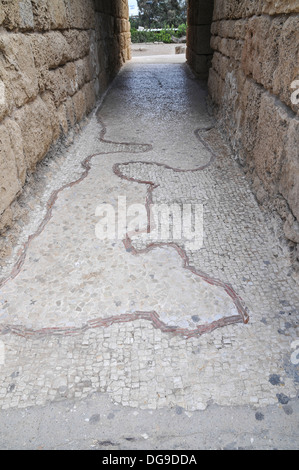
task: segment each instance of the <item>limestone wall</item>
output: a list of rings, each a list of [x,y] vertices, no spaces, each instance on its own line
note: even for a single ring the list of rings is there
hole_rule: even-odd
[[[211,28],[214,0],[190,0],[188,7],[188,17],[187,44],[188,44],[186,56],[187,56],[187,62],[196,74],[199,79],[207,79],[213,54],[210,43],[211,31],[210,33]]]
[[[17,198],[25,184],[27,175],[35,170],[37,163],[41,161],[53,146],[67,137],[69,133],[93,108],[97,100],[130,54],[130,37],[128,15],[128,6],[125,0],[0,0],[0,234],[13,222]]]
[[[233,148],[236,155],[253,184],[253,188],[260,203],[275,210],[283,220],[285,236],[293,243],[294,253],[293,262],[299,266],[299,115],[299,106],[294,100],[299,97],[299,82],[295,83],[299,78],[299,0],[231,0],[225,1],[215,0],[211,45],[214,51],[209,77],[209,86],[210,94],[217,107],[217,114],[222,128]]]

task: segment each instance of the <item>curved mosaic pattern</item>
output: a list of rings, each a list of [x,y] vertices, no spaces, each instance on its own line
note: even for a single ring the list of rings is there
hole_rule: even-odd
[[[119,315],[110,315],[106,318],[87,319],[82,327],[58,327],[52,328],[48,327],[37,329],[7,324],[1,326],[0,331],[8,331],[25,337],[36,335],[52,334],[57,335],[69,335],[81,332],[88,328],[103,327],[119,322],[126,322],[138,319],[146,319],[162,331],[170,332],[188,337],[197,336],[212,331],[217,328],[240,322],[247,323],[249,319],[247,310],[242,300],[234,290],[232,286],[195,269],[190,265],[188,257],[184,249],[172,242],[158,243],[151,243],[143,249],[136,249],[133,245],[128,233],[124,241],[124,247],[132,255],[141,255],[156,249],[165,247],[174,249],[182,261],[183,268],[214,288],[216,297],[229,311],[234,309],[227,302],[226,296],[230,299],[235,308],[233,314],[227,314],[219,318],[219,313],[215,320],[207,321],[192,328],[181,327],[180,325],[169,325],[166,318],[162,320],[161,315],[155,311],[135,311],[131,313],[126,312]],[[46,214],[35,233],[30,235],[21,252],[20,256],[9,277],[1,281],[0,287],[2,287],[19,274],[25,262],[28,249],[33,240],[42,233],[52,216],[52,211],[60,193],[82,182],[88,175],[91,168],[91,162],[94,157],[117,153],[144,153],[152,150],[152,146],[147,144],[139,144],[124,142],[115,142],[105,138],[107,129],[99,113],[97,113],[97,118],[101,128],[99,139],[101,143],[113,145],[113,149],[88,156],[81,164],[84,170],[79,178],[65,185],[53,192],[47,204]],[[147,214],[152,201],[153,190],[157,187],[152,181],[143,181],[126,176],[124,169],[130,165],[136,163],[144,165],[152,165],[178,173],[197,172],[208,168],[217,158],[210,146],[206,143],[203,134],[212,128],[207,127],[202,129],[197,129],[194,133],[196,137],[206,148],[210,155],[210,161],[196,168],[188,170],[173,168],[168,165],[154,162],[128,162],[114,164],[113,169],[114,173],[122,179],[148,185],[146,204]],[[196,304],[193,313],[198,313]],[[219,290],[223,290],[224,295],[219,294]]]
[[[292,343],[298,336],[298,294],[290,276],[288,263],[255,200],[244,176],[206,112],[204,90],[188,77],[183,66],[152,66],[128,64],[117,79],[101,109],[101,117],[94,114],[65,156],[50,162],[37,193],[37,208],[22,234],[23,245],[17,259],[16,252],[2,273],[0,309],[1,341],[5,348],[5,364],[1,365],[0,409],[43,405],[60,399],[80,400],[93,394],[104,393],[116,404],[130,408],[153,410],[181,407],[186,413],[204,409],[212,403],[222,406],[243,406],[258,408],[278,404],[277,396],[282,392],[290,398],[298,395],[298,366],[291,363]],[[205,229],[203,249],[193,250],[182,242],[157,246],[160,240],[130,232],[116,241],[99,243],[95,238],[95,208],[104,202],[115,205],[115,194],[126,195],[128,204],[138,203],[149,209],[151,203],[203,204]],[[236,313],[224,317],[224,328],[210,321],[205,333],[199,327],[205,323],[200,315],[195,314],[198,297],[193,295],[181,309],[178,293],[173,304],[179,307],[174,317],[171,308],[160,311],[159,307],[168,297],[157,286],[181,285],[172,281],[178,274],[184,283],[221,292]],[[145,294],[138,304],[135,292],[143,285],[157,304],[149,305]],[[4,292],[8,292],[8,304],[15,297],[19,318],[2,301]],[[142,228],[149,229],[148,217],[145,210]],[[109,300],[98,305],[99,292]],[[116,283],[101,282],[108,274]],[[250,308],[250,323],[246,322],[246,307]],[[37,323],[34,312],[43,314]],[[134,144],[130,141],[145,142],[149,145]],[[67,304],[61,303],[66,297],[71,301]],[[66,321],[59,323],[60,314]],[[173,290],[169,290],[170,305]],[[158,78],[162,86],[155,86]]]

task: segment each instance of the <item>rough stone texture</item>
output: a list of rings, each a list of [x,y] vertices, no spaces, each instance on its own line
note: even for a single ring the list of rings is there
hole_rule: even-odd
[[[233,0],[225,2],[216,0],[213,15],[211,46],[214,51],[212,66],[209,73],[209,87],[210,95],[215,105],[218,122],[250,180],[259,202],[278,213],[283,222],[285,235],[293,251],[293,259],[294,267],[299,267],[297,240],[297,227],[299,215],[299,177],[298,154],[299,106],[291,101],[293,82],[299,79],[299,14],[299,1],[265,1]]]
[[[188,9],[188,21],[187,44],[188,44],[186,57],[188,63],[196,74],[201,79],[205,79],[208,77],[208,73],[213,52],[210,45],[210,32],[212,20],[213,8],[214,0],[205,0],[203,1],[190,1]]]
[[[0,211],[4,212],[7,207],[6,204],[6,200],[10,204],[13,200],[15,196],[21,189],[21,184],[24,183],[24,162],[22,150],[18,144],[21,139],[20,130],[15,122],[7,119],[5,123],[0,125],[0,180],[1,184],[0,191]]]
[[[70,133],[92,110],[97,100],[105,91],[107,87],[125,61],[130,58],[130,33],[128,5],[125,0],[0,0],[0,102],[0,165],[1,169],[0,230],[1,235],[10,226],[17,214],[11,205],[21,193],[26,180],[26,175],[30,174],[49,151],[62,142],[67,144]]]
[[[2,33],[0,37],[0,50],[1,54],[0,59],[0,72],[2,80],[10,98],[7,110],[15,106],[20,107],[30,100],[35,99],[39,92],[37,76],[34,59],[30,45],[30,42],[26,36],[18,34],[10,34]]]

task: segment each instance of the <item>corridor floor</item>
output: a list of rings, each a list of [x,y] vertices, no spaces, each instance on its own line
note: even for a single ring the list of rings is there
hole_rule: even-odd
[[[84,128],[64,154],[48,162],[47,168],[41,169],[44,184],[29,221],[12,256],[0,274],[0,342],[2,349],[0,407],[5,410],[35,407],[71,400],[79,402],[97,394],[108,397],[113,404],[128,410],[181,410],[189,416],[212,405],[228,407],[247,406],[263,415],[263,409],[268,406],[280,407],[282,422],[287,419],[298,443],[298,420],[291,405],[298,395],[299,371],[294,353],[298,345],[299,289],[290,275],[289,261],[266,217],[259,207],[242,172],[221,137],[207,108],[205,85],[195,79],[184,63],[151,63],[139,60],[125,65]],[[178,210],[177,223],[182,221],[185,209],[190,216],[189,233],[174,237],[174,217],[166,211],[170,208]],[[159,223],[172,227],[166,237],[149,225],[152,207],[165,210]],[[0,428],[0,445],[4,439]]]

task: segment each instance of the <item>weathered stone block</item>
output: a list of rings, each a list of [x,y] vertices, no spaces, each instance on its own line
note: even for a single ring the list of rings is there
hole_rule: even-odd
[[[79,87],[77,72],[75,63],[69,61],[65,66],[57,68],[58,69],[48,71],[45,76],[45,89],[51,92],[52,96],[57,107],[69,96],[73,96],[75,94]]]
[[[50,26],[51,29],[65,29],[69,27],[68,23],[67,14],[67,10],[66,5],[64,0],[50,0],[48,3],[48,7]]]
[[[11,93],[9,97],[8,95],[8,90],[4,83],[0,78],[0,121],[7,115],[12,108],[12,100]]]
[[[237,19],[242,18],[249,17],[253,15],[260,15],[262,12],[262,8],[263,0],[226,0],[225,2],[222,0],[215,0],[213,18],[214,20],[227,19]]]
[[[242,67],[245,74],[249,76],[252,75],[255,80],[259,83],[263,83],[266,82],[268,77],[272,81],[273,71],[277,61],[277,52],[275,55],[274,47],[277,46],[277,37],[279,37],[279,32],[275,34],[270,34],[269,32],[272,27],[272,19],[269,17],[254,17],[248,21],[246,36],[242,54]]]
[[[205,0],[204,2],[194,1],[189,3],[189,10],[188,15],[190,19],[189,24],[192,25],[207,25],[211,24],[212,20],[214,3],[213,0]]]
[[[67,21],[69,28],[84,29],[91,29],[95,27],[95,16],[94,5],[93,0],[85,0],[83,3],[82,0],[65,0],[66,8]]]
[[[94,82],[90,82],[86,84],[85,84],[82,90],[85,96],[86,110],[86,114],[89,114],[93,109],[95,105],[96,101],[95,83]]]
[[[211,54],[212,52],[210,41],[210,25],[198,25],[200,26],[194,25],[196,26],[189,26],[189,37],[188,46],[192,49],[198,54]]]
[[[26,30],[32,30],[34,27],[34,21],[33,14],[32,5],[30,0],[2,0],[1,3],[0,21],[6,28],[11,30],[18,29],[25,31]]]
[[[224,81],[216,71],[212,68],[211,68],[209,72],[208,84],[209,92],[210,95],[213,102],[219,107],[221,106],[224,87]]]
[[[68,45],[69,60],[73,61],[84,57],[89,54],[90,42],[90,34],[86,31],[71,30],[63,31],[63,35]]]
[[[289,214],[285,223],[284,224],[284,231],[286,238],[290,240],[295,243],[299,244],[299,224],[297,220],[296,221],[292,215],[293,214]]]
[[[285,156],[285,149],[287,144],[288,128],[290,122],[290,118],[288,113],[278,99],[266,92],[264,92],[261,98],[261,102],[257,130],[257,136],[255,146],[253,151],[253,155],[256,171],[266,190],[271,194],[277,194],[278,186]]]
[[[129,16],[128,2],[125,0],[117,0],[117,1],[113,3],[112,12],[113,16],[115,16],[118,18],[128,18]]]
[[[5,13],[3,8],[0,8],[0,25],[1,27],[5,19]]]
[[[36,164],[44,157],[49,150],[53,140],[53,132],[50,112],[49,111],[46,105],[40,97],[37,97],[34,101],[25,105],[15,113],[14,117],[21,130],[23,141],[23,147],[25,158],[27,168],[31,171],[35,168]]]
[[[86,83],[92,81],[98,75],[99,71],[98,65],[96,61],[97,61],[97,54],[95,58],[91,52],[91,54],[80,60],[81,61],[76,64],[80,63],[80,69],[82,66],[82,71],[84,79],[84,83]]]
[[[76,117],[76,121],[79,123],[83,118],[86,114],[86,106],[85,95],[83,91],[79,90],[72,98],[74,106],[75,115]]]
[[[262,12],[271,15],[285,13],[283,14],[294,13],[299,13],[299,7],[298,0],[265,0],[263,3]]]
[[[76,80],[77,88],[80,89],[81,89],[86,82],[86,74],[87,70],[86,69],[86,65],[87,67],[89,66],[88,61],[81,59],[79,59],[79,60],[75,62],[76,70]]]
[[[196,74],[199,79],[207,79],[209,73],[209,69],[211,65],[212,55],[198,55],[196,54],[188,48],[186,53],[188,62]]]
[[[295,16],[291,16],[283,22],[278,44],[277,64],[275,68],[273,68],[273,91],[276,95],[296,112],[299,113],[299,109],[298,106],[292,104],[291,99],[291,86],[292,82],[299,79],[299,15]]]
[[[45,86],[44,85],[45,90],[50,91],[54,100],[56,106],[58,107],[66,98],[71,93],[68,93],[68,88],[67,77],[66,72],[64,67],[62,67],[57,69],[49,71],[44,74]]]
[[[241,0],[226,0],[225,2],[222,0],[215,0],[214,13],[214,20],[233,18],[235,19],[243,17],[249,17],[255,15],[261,15],[262,13],[271,15],[297,13],[299,12],[298,0]]]
[[[96,24],[95,28],[96,34],[96,40],[98,41],[105,40],[114,36],[115,24],[116,21],[114,17],[107,14],[97,14],[96,17]]]
[[[2,52],[0,59],[0,77],[4,83],[7,90],[11,96],[16,106],[19,107],[37,96],[39,90],[38,85],[38,77],[34,61],[33,55],[29,38],[22,34],[10,34],[2,33],[0,36],[0,52]]]
[[[69,130],[68,120],[67,116],[66,107],[65,103],[64,103],[60,105],[57,110],[57,117],[59,124],[61,132],[64,136],[66,136]]]
[[[114,7],[113,3],[109,0],[95,0],[95,11],[97,12],[113,15],[114,11],[113,9]]]
[[[214,21],[211,26],[211,31],[212,35],[229,38],[240,39],[245,39],[246,29],[248,19],[232,20],[222,20]]]
[[[242,114],[241,124],[242,128],[242,146],[247,154],[247,162],[249,166],[252,166],[253,158],[252,153],[254,149],[258,132],[258,126],[260,110],[260,106],[262,93],[262,88],[255,84],[252,80],[246,79],[243,87],[240,91],[240,107]]]
[[[64,105],[65,105],[66,118],[69,126],[71,129],[76,123],[76,118],[73,101],[71,97],[68,97],[65,101]]]
[[[232,62],[231,59],[221,54],[222,53],[215,52],[213,56],[212,63],[213,68],[223,80],[225,80],[227,73],[231,71],[234,67]]]
[[[221,100],[221,116],[220,118],[228,138],[232,145],[233,150],[238,153],[241,147],[242,131],[242,113],[240,96],[240,92],[244,87],[246,80],[245,76],[240,68],[232,66],[230,71],[227,72],[224,81]]]
[[[2,124],[0,126],[0,215],[6,210],[19,193],[25,180],[26,171],[25,170],[24,158],[22,150],[22,140],[20,130],[15,122],[11,120],[7,120]]]
[[[60,32],[56,31],[55,32],[51,31],[44,34],[33,34],[30,36],[32,49],[34,57],[36,67],[40,72],[40,69],[45,69],[47,70],[56,68],[59,66],[63,65],[72,58],[72,53],[69,45],[64,36]]]
[[[49,13],[48,8],[48,0],[31,0],[33,13],[34,17],[34,26],[35,30],[41,30],[39,31],[49,30],[51,26],[51,22]]]
[[[211,45],[213,49],[215,48],[224,55],[224,56],[229,57],[237,61],[240,61],[242,57],[243,45],[243,41],[229,38],[220,38],[218,37],[215,42],[214,38],[211,42]]]
[[[240,19],[242,20],[237,20],[233,22],[233,36],[237,39],[242,39],[244,40],[246,35],[247,29],[248,20],[246,19]]]
[[[52,133],[52,139],[53,143],[58,140],[61,131],[57,111],[54,100],[51,94],[52,93],[46,92],[41,95],[42,99],[46,106],[48,111],[51,123]]]
[[[299,121],[296,119],[292,119],[290,123],[285,142],[285,157],[283,163],[281,175],[279,183],[279,190],[286,199],[293,213],[299,222]]]
[[[186,52],[186,47],[184,46],[178,45],[180,46],[175,46],[175,54],[185,54]]]
[[[90,35],[90,42],[89,55],[84,58],[85,64],[86,77],[85,81],[88,82],[96,78],[100,71],[99,56],[99,46],[96,37],[96,33],[94,30]]]

